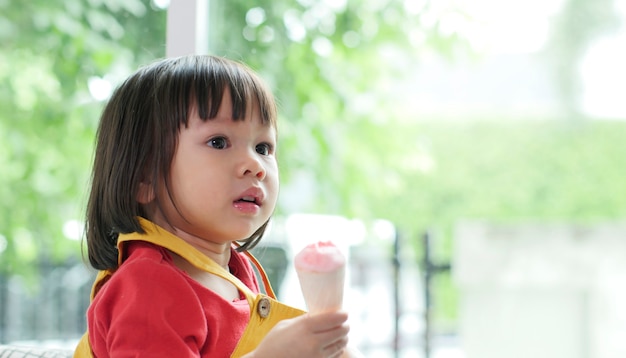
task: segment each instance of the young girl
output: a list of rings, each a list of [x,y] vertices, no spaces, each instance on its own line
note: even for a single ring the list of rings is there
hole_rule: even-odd
[[[116,90],[103,112],[98,131],[90,196],[88,201],[86,233],[89,259],[92,266],[100,271],[92,289],[92,302],[87,312],[88,330],[76,349],[75,357],[270,357],[339,357],[347,344],[347,314],[340,312],[310,315],[277,302],[261,269],[268,296],[261,294],[247,249],[254,247],[262,237],[275,206],[278,192],[276,109],[274,98],[259,78],[244,65],[222,58],[210,56],[189,56],[158,61],[137,71]]]

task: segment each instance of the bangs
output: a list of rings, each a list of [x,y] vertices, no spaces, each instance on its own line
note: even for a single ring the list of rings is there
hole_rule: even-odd
[[[188,114],[192,105],[196,106],[200,118],[205,121],[216,117],[219,111],[224,94],[228,88],[232,101],[232,114],[235,121],[244,120],[248,110],[255,105],[259,106],[261,120],[264,125],[276,126],[277,110],[273,96],[261,79],[245,65],[214,57],[198,57],[194,58],[184,58],[180,61],[189,61],[188,66],[179,67],[172,75],[172,80],[179,83],[179,107],[176,111],[178,115],[178,124],[188,125]]]

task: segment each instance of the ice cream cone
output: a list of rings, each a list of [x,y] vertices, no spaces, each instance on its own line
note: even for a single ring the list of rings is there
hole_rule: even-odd
[[[330,242],[320,242],[307,246],[295,256],[295,266],[304,299],[308,310],[312,314],[331,311],[336,311],[342,309],[345,272],[345,258],[338,248]]]
[[[345,276],[345,270],[346,260],[344,256],[336,246],[329,242],[320,242],[307,246],[296,255],[294,263],[300,284],[305,303],[310,314],[337,311],[341,309],[343,304],[343,299]],[[349,346],[344,351],[341,358],[363,358],[363,356],[356,348]]]
[[[340,310],[342,307],[345,270],[343,266],[331,272],[319,272],[297,271],[298,276],[302,292],[308,311],[312,314]]]

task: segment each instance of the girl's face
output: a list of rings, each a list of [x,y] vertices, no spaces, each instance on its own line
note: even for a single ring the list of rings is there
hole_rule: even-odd
[[[168,194],[163,183],[159,185],[158,194],[162,203],[160,209],[155,210],[152,220],[200,249],[215,244],[220,245],[249,237],[264,223],[268,220],[276,205],[279,183],[276,156],[276,131],[271,125],[262,125],[258,105],[251,106],[244,120],[233,121],[230,95],[228,91],[224,95],[216,118],[205,121],[201,120],[195,108],[190,112],[189,125],[180,129],[177,148],[172,161]]]

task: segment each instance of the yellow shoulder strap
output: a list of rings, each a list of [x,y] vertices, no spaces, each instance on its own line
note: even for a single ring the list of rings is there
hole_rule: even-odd
[[[260,276],[262,280],[263,286],[267,295],[268,296],[276,300],[276,296],[274,292],[268,277],[265,271],[262,266],[256,258],[247,250],[243,252],[248,258],[258,271]],[[233,243],[238,247],[241,246],[236,242]]]

